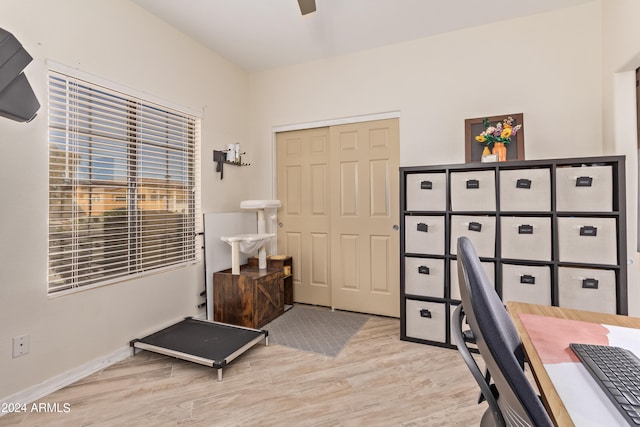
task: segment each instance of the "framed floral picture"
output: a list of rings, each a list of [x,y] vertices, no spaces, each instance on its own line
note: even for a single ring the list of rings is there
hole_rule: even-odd
[[[465,120],[465,163],[481,162],[483,157],[483,153],[493,152],[495,146],[498,153],[500,149],[506,150],[506,155],[500,160],[494,161],[524,160],[524,136],[523,113],[468,119]]]

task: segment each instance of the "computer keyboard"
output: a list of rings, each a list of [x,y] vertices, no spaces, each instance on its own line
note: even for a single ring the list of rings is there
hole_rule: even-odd
[[[582,344],[572,343],[570,347],[580,360],[587,370],[607,395],[627,421],[632,425],[640,425],[640,359],[632,352],[620,347],[601,345]]]

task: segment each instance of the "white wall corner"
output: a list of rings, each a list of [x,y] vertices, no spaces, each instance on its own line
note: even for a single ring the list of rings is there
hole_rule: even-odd
[[[640,278],[640,257],[638,253],[638,231],[637,227],[638,221],[638,152],[636,86],[636,77],[635,68],[628,71],[615,73],[613,77],[613,129],[614,141],[613,148],[614,154],[626,155],[626,167],[627,239],[628,289],[629,315],[640,316],[640,306],[632,302],[640,299],[640,289],[638,285]]]

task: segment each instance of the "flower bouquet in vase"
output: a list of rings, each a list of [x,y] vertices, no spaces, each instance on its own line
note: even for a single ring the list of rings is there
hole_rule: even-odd
[[[520,124],[513,126],[514,119],[510,116],[493,126],[486,117],[483,121],[485,129],[480,135],[475,136],[475,140],[485,145],[482,155],[482,161],[506,161],[507,146],[511,141],[511,137],[512,139],[523,126]]]

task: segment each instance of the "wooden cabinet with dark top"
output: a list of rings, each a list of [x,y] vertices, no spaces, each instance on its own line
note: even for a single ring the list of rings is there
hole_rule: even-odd
[[[267,267],[281,270],[283,273],[284,299],[284,305],[293,305],[294,301],[293,290],[293,262],[291,256],[275,255],[267,257]],[[248,259],[248,265],[258,267],[258,257],[253,257]]]
[[[282,256],[272,256],[268,258],[268,267],[278,269],[283,272],[284,301],[284,305],[293,305],[294,301],[293,296],[293,272],[292,257],[288,256],[280,257]]]
[[[284,312],[284,300],[283,277],[282,269],[275,269],[269,268],[262,270],[249,265],[243,265],[239,275],[232,275],[230,269],[214,273],[214,321],[253,328],[260,328],[276,318]]]

